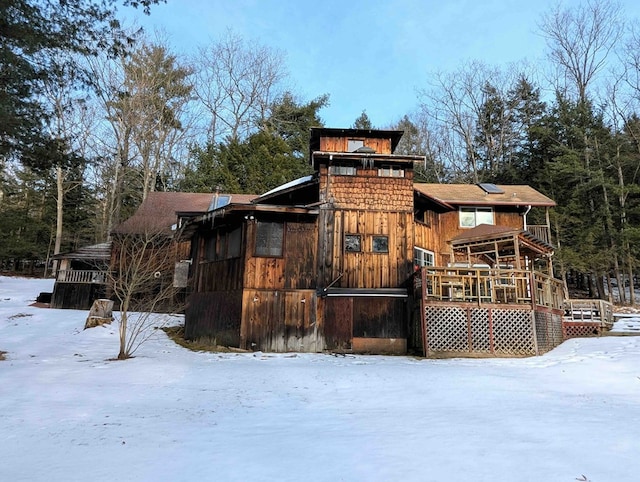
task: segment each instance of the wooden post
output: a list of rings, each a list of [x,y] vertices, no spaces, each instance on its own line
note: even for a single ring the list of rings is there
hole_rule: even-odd
[[[421,322],[421,327],[423,347],[423,351],[425,358],[428,357],[429,350],[428,349],[428,335],[427,330],[426,307],[426,298],[427,294],[426,275],[426,271],[423,266],[420,273],[421,281],[421,299],[420,306],[421,312],[420,316]]]

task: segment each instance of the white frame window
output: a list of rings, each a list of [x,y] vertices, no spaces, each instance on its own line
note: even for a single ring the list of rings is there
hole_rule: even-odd
[[[435,266],[435,256],[434,252],[423,249],[424,248],[414,247],[414,267]]]
[[[402,169],[396,166],[383,166],[378,169],[378,177],[390,177],[401,178],[405,177],[405,173],[404,169]]]
[[[472,228],[482,224],[487,224],[494,225],[494,215],[493,208],[489,207],[459,207],[459,226],[462,228]]]
[[[333,175],[352,176],[357,175],[357,170],[355,166],[347,165],[338,164],[334,165],[329,165],[329,173]]]
[[[347,142],[347,151],[350,152],[354,152],[358,149],[362,147],[364,147],[364,140],[362,139],[348,139]]]

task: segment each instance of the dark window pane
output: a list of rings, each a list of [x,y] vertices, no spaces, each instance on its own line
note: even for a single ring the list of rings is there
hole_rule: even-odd
[[[238,228],[230,233],[229,232],[228,239],[227,256],[228,258],[239,257],[241,252],[241,228]]]
[[[373,238],[372,249],[373,252],[385,253],[388,252],[388,237],[386,236],[374,236]]]
[[[350,252],[361,252],[361,235],[345,235],[345,251]]]
[[[256,256],[274,256],[272,257],[282,256],[283,236],[284,234],[283,223],[263,222],[257,222],[256,243],[256,247],[255,252]]]

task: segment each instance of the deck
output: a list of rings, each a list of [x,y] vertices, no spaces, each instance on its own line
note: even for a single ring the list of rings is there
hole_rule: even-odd
[[[465,356],[527,356],[543,354],[563,342],[562,320],[563,308],[562,285],[560,281],[540,272],[510,269],[426,267],[416,274],[415,283],[418,298],[421,302],[420,330],[422,338],[422,352],[428,357]]]

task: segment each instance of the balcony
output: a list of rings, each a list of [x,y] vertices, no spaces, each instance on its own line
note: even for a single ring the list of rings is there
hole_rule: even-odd
[[[551,244],[550,228],[546,225],[527,225],[527,231],[534,236],[539,239],[547,243],[547,244]]]

